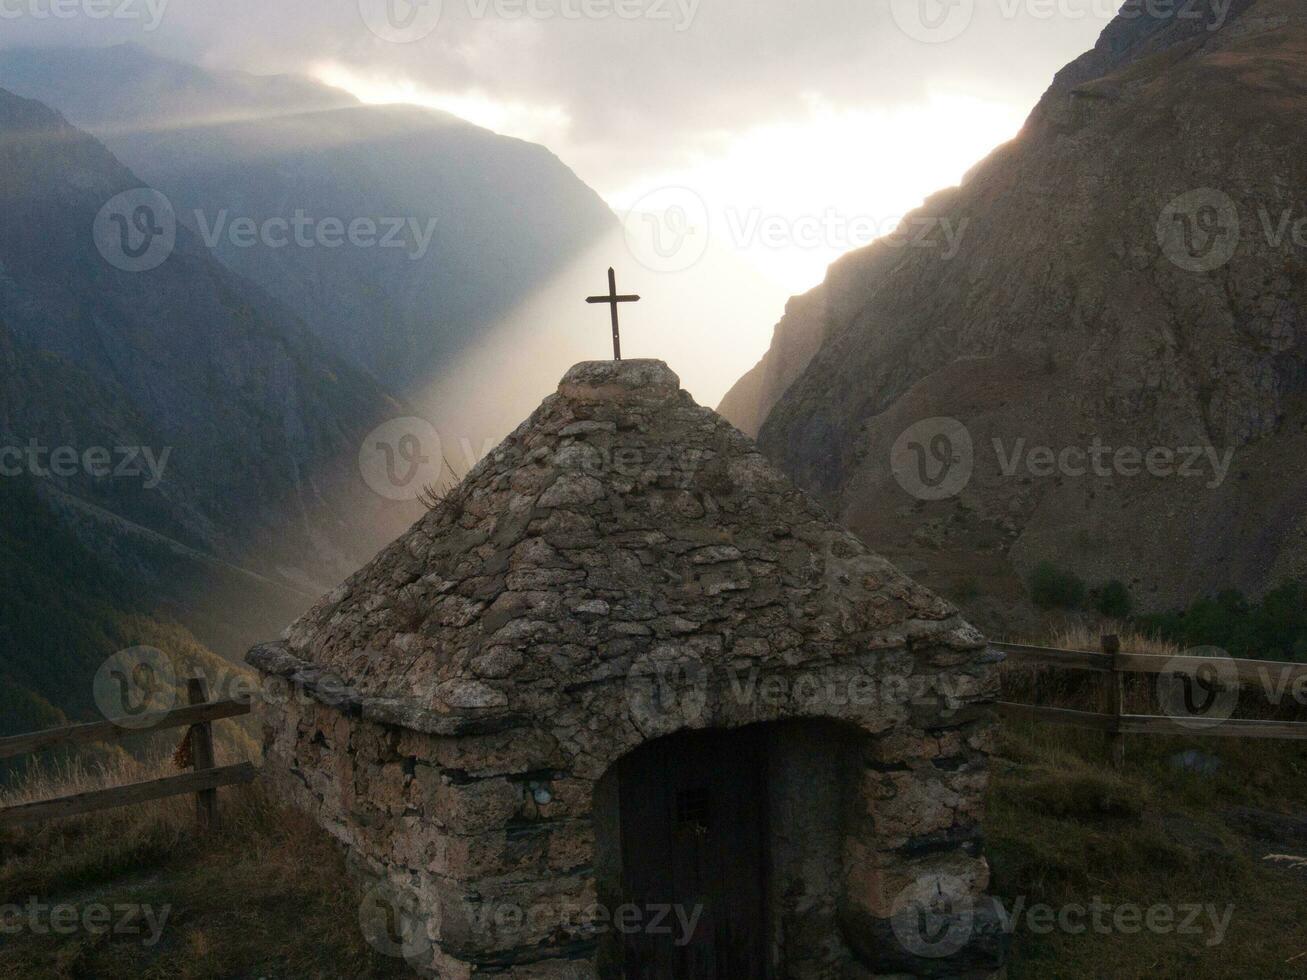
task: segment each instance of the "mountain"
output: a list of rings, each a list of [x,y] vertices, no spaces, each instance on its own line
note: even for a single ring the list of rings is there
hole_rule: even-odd
[[[43,502],[28,479],[4,479],[0,484],[0,737],[66,724],[70,720],[97,720],[100,716],[94,698],[94,674],[105,660],[121,650],[144,645],[166,650],[181,665],[199,667],[212,679],[232,678],[234,670],[202,646],[186,629],[159,612],[139,587],[88,552]]]
[[[295,312],[338,353],[397,391],[431,382],[495,323],[617,223],[601,199],[545,148],[489,132],[446,114],[411,106],[373,106],[308,79],[211,71],[158,57],[133,44],[101,49],[0,50],[0,86],[51,105],[100,139],[141,178],[167,195],[182,222],[198,233],[224,264],[250,279]],[[355,221],[357,234],[340,243]]]
[[[157,267],[134,272],[102,210],[110,202],[139,200],[150,191],[102,145],[41,104],[0,90],[0,452],[5,474],[35,477],[42,497],[78,527],[121,566],[149,568],[178,602],[228,595],[229,582],[241,580],[254,588],[235,589],[226,627],[261,609],[255,629],[279,621],[318,591],[318,584],[350,571],[406,522],[365,487],[356,464],[366,433],[406,410],[368,375],[335,357],[288,309],[216,260],[184,225]],[[158,217],[127,206],[126,221]],[[260,608],[271,593],[280,612]]]
[[[1295,0],[1235,0],[1226,14],[1170,16],[1132,0],[1089,52],[1060,72],[1018,136],[908,218],[896,236],[842,258],[818,288],[791,303],[766,357],[724,400],[721,411],[746,430],[758,431],[762,449],[876,547],[951,597],[989,596],[967,611],[998,629],[1022,612],[1031,570],[1044,561],[1093,583],[1122,580],[1140,608],[1161,610],[1228,586],[1256,594],[1307,569],[1307,221],[1307,142],[1301,122],[1307,103],[1307,13]],[[955,257],[940,246],[945,228],[961,235]]]

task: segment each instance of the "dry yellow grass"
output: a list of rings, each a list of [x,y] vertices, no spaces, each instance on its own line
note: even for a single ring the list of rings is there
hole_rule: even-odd
[[[1033,645],[1041,645],[1070,650],[1100,651],[1102,635],[1118,635],[1122,651],[1149,655],[1176,656],[1182,651],[1179,645],[1153,636],[1141,633],[1130,625],[1118,622],[1107,621],[1093,626],[1082,622],[1065,624],[1056,628],[1047,636],[1027,641]]]
[[[137,759],[123,752],[92,758],[74,756],[34,762],[23,769],[13,783],[0,787],[0,807],[14,806],[61,796],[83,793],[178,774],[171,754],[155,753],[144,759]],[[135,808],[152,819],[170,817],[176,800],[165,800]],[[88,815],[88,820],[103,815]]]
[[[1002,667],[1002,700],[1090,711],[1109,711],[1102,673],[1032,664],[1012,656]],[[1046,635],[1022,640],[1025,644],[1068,650],[1099,652],[1103,635],[1117,635],[1123,652],[1168,657],[1182,655],[1203,656],[1204,648],[1185,648],[1180,645],[1140,631],[1128,624],[1108,621],[1096,624],[1080,622],[1065,623],[1051,629]],[[1307,722],[1307,707],[1278,691],[1245,687],[1241,694],[1233,717]],[[1125,685],[1125,712],[1132,714],[1163,714],[1164,710],[1156,696],[1156,676],[1142,673],[1127,673]]]

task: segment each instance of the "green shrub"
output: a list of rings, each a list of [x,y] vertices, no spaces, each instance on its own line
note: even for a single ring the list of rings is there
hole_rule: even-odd
[[[1112,580],[1095,590],[1093,594],[1093,603],[1096,610],[1104,616],[1119,619],[1126,619],[1132,611],[1132,600],[1126,585],[1119,580]]]
[[[1287,582],[1267,593],[1260,601],[1250,600],[1237,590],[1226,590],[1213,597],[1205,597],[1193,602],[1187,610],[1137,617],[1136,622],[1162,637],[1186,647],[1215,646],[1223,648],[1233,656],[1256,659],[1290,659],[1307,660],[1307,581]]]
[[[1030,584],[1031,597],[1036,606],[1042,609],[1064,608],[1073,609],[1080,607],[1084,600],[1086,591],[1085,582],[1073,573],[1058,569],[1050,562],[1041,562],[1032,572]]]

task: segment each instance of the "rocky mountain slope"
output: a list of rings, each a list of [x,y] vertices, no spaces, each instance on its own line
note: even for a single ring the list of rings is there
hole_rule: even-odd
[[[380,422],[403,413],[402,406],[369,377],[329,353],[295,316],[253,284],[224,268],[184,225],[177,230],[175,245],[157,267],[134,272],[101,208],[122,193],[139,193],[141,182],[98,142],[43,105],[0,90],[0,410],[4,475],[34,478],[43,496],[148,532],[196,554],[248,569],[303,595],[353,569],[403,523],[363,486],[356,460],[365,435]],[[152,217],[129,205],[120,215],[130,222]],[[208,577],[200,574],[196,591],[205,592]],[[237,618],[247,610],[238,604],[228,615]]]
[[[429,382],[478,337],[479,331],[518,305],[617,222],[600,198],[544,147],[503,137],[445,114],[411,106],[370,106],[312,80],[209,71],[157,57],[139,46],[126,45],[103,49],[0,51],[0,86],[49,104],[103,141],[135,173],[168,196],[182,221],[209,243],[220,261],[258,284],[304,319],[316,334],[357,366],[367,369],[394,391]],[[377,221],[377,230],[332,246],[334,221],[348,229],[354,221]],[[232,226],[244,219],[260,229],[273,220],[270,237]],[[299,213],[306,221],[301,231],[285,228]]]
[[[759,427],[761,447],[872,544],[947,594],[992,596],[992,607],[972,614],[996,624],[1023,604],[1025,577],[1045,559],[1097,583],[1120,578],[1143,608],[1165,608],[1228,585],[1255,593],[1307,569],[1307,275],[1307,143],[1301,121],[1307,105],[1307,10],[1292,0],[1236,0],[1223,20],[1174,16],[1130,2],[1092,50],[1060,73],[1018,136],[908,219],[900,237],[845,256],[820,288],[792,303],[765,360],[729,394],[721,409],[746,430]],[[915,229],[945,219],[966,230],[955,258],[915,241]]]

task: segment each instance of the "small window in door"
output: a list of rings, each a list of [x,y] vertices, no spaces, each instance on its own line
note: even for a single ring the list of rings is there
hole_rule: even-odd
[[[676,798],[676,816],[678,824],[698,830],[708,830],[710,823],[710,794],[707,788],[700,787],[679,791]]]

